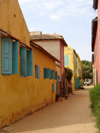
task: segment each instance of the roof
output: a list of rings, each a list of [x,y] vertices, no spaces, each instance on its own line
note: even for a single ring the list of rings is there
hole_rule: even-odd
[[[98,9],[98,0],[93,0],[93,6],[94,10]]]
[[[92,22],[92,44],[91,42],[92,53],[94,51],[94,47],[96,35],[97,27],[97,20],[98,18],[97,17],[93,19]]]
[[[30,40],[33,41],[47,40],[62,40],[65,47],[66,45],[67,47],[67,44],[63,37],[64,36],[62,36],[58,34],[42,34],[38,35],[30,35]]]
[[[17,38],[15,37],[9,32],[1,28],[0,29],[0,36],[9,36],[13,39],[17,41],[19,41],[19,43],[26,47],[30,49],[32,49],[32,48],[28,46]]]
[[[35,43],[32,41],[30,41],[30,44],[34,47],[41,51],[54,60],[60,63],[60,61],[52,55],[39,45]]]

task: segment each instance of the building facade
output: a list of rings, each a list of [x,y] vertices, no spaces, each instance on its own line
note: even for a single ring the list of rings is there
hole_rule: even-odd
[[[64,60],[65,64],[63,65],[67,68],[69,68],[73,71],[72,84],[72,89],[74,90],[79,87],[79,75],[82,79],[82,68],[80,59],[78,55],[74,49],[69,46],[67,47],[65,47],[64,50]]]
[[[38,45],[32,42],[30,42],[30,37],[28,29],[22,13],[19,4],[17,0],[4,0],[0,1],[0,128],[1,128],[6,125],[10,124],[43,107],[50,103],[55,102],[56,98],[56,94],[59,93],[57,89],[58,87],[59,81],[58,77],[60,77],[60,69],[56,67],[55,61],[59,63],[60,65],[60,61],[44,49]]]
[[[94,83],[95,85],[99,83],[100,83],[100,0],[93,0],[93,7],[95,11],[97,8],[97,17],[92,20],[92,42],[91,46],[92,48],[92,52],[94,52],[94,56],[93,61],[94,59],[93,64],[94,62],[93,66],[94,70],[93,69]]]
[[[31,41],[32,41],[37,44],[38,44],[50,53],[59,60],[60,60],[60,64],[56,62],[56,64],[60,69],[60,74],[62,74],[64,70],[64,46],[67,46],[67,44],[62,36],[57,34],[39,34],[41,35],[37,34],[38,35],[30,33],[30,35]]]

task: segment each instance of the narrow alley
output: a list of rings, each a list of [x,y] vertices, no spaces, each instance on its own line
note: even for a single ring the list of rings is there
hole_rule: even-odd
[[[87,87],[83,90],[78,90],[74,92],[74,95],[69,97],[68,99],[61,102],[56,102],[40,110],[35,112],[31,115],[9,126],[12,127],[11,133],[94,133],[96,132],[96,128],[94,126],[94,118],[95,117],[91,116],[91,112],[89,106],[89,91],[90,87]]]

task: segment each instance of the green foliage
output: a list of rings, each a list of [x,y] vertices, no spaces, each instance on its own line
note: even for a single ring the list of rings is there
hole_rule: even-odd
[[[91,101],[90,107],[93,113],[96,118],[96,126],[99,130],[99,132],[97,133],[100,133],[100,84],[98,84],[98,85],[91,89],[89,93],[90,99],[90,103]]]
[[[92,62],[84,60],[82,60],[82,73],[83,79],[91,79],[93,77],[92,66]]]
[[[79,86],[82,86],[83,88],[83,84],[84,85],[82,80],[79,81]]]
[[[65,68],[65,75],[68,81],[68,82],[72,79],[73,73],[71,69],[69,68]]]
[[[72,93],[72,88],[70,87],[68,87],[68,94],[71,93]]]

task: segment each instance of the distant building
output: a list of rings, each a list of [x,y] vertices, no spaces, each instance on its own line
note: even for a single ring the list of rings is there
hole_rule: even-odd
[[[82,78],[82,66],[79,56],[74,49],[69,46],[67,47],[65,47],[64,50],[64,63],[65,61],[64,65],[66,68],[70,68],[73,72],[72,83],[72,89],[74,90],[79,87],[79,78]]]
[[[37,44],[38,44],[50,53],[59,60],[60,60],[60,63],[55,62],[57,63],[56,64],[59,68],[60,66],[60,73],[62,74],[64,70],[64,45],[66,48],[67,44],[62,36],[57,34],[46,34],[36,35],[32,35],[30,32],[30,37],[31,41]]]

